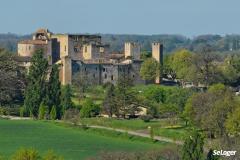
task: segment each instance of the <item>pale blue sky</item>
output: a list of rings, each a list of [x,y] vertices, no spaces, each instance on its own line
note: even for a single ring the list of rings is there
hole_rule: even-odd
[[[240,34],[240,0],[0,0],[0,33],[5,33],[10,32],[20,34],[28,34],[34,32],[37,28],[42,27],[48,28],[55,33],[59,32],[63,33],[67,32],[74,33],[106,33],[129,34],[180,34],[188,36],[195,36],[201,34],[231,34],[233,33]]]

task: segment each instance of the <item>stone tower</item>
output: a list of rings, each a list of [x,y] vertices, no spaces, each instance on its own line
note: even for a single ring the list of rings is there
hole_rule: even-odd
[[[140,58],[140,45],[137,43],[130,42],[126,42],[125,45],[125,58],[130,57],[131,57],[136,60],[139,60]]]
[[[72,61],[70,57],[66,56],[61,58],[62,63],[62,67],[60,72],[61,74],[60,76],[62,84],[64,85],[71,84],[72,80]]]
[[[159,62],[162,67],[163,63],[163,45],[159,43],[152,43],[152,58],[156,59],[157,61],[158,62]],[[159,77],[156,78],[155,83],[159,84],[161,81],[161,77],[162,71],[160,71],[160,73]]]

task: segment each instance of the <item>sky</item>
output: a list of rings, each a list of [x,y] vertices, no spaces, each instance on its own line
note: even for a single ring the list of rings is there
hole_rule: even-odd
[[[179,34],[192,37],[202,34],[218,34],[222,35],[227,34],[240,34],[240,0],[0,0],[0,33],[6,33],[10,32],[22,35],[32,33],[39,28],[46,28],[55,33],[102,33],[125,34],[143,34],[147,35],[158,34]]]

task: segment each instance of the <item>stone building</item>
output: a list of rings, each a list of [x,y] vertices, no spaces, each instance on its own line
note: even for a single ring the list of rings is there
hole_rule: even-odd
[[[159,43],[152,43],[152,57],[157,60],[158,64],[159,62],[162,67],[163,63],[163,45]],[[158,75],[160,76],[156,78],[155,83],[159,84],[161,80],[161,76],[160,78],[161,75]]]
[[[109,45],[103,44],[101,40],[101,36],[95,35],[71,34],[54,34],[50,32],[46,29],[40,29],[35,33],[33,35],[33,40],[26,40],[18,42],[18,55],[22,57],[31,57],[34,51],[38,49],[43,49],[44,55],[48,60],[50,65],[55,63],[60,64],[60,80],[63,85],[72,83],[73,76],[77,73],[80,73],[81,76],[87,77],[88,81],[94,84],[103,84],[108,82],[116,84],[120,77],[128,77],[132,79],[134,84],[141,84],[146,82],[141,79],[140,75],[139,75],[142,62],[143,62],[140,57],[140,44],[131,42],[126,42],[124,46],[124,53],[109,53]],[[152,55],[158,62],[162,63],[163,46],[158,43],[152,43]],[[160,77],[156,79],[156,83],[160,83]]]
[[[132,42],[128,42],[126,43],[125,44],[125,49],[124,47],[125,53],[125,58],[132,57],[130,58],[134,59],[140,60],[140,45],[136,43]]]
[[[32,40],[24,40],[19,42],[18,45],[18,56],[23,57],[31,57],[34,51],[35,51],[38,49],[43,49],[44,53],[44,57],[48,59],[50,66],[52,63],[52,56],[51,58],[52,52],[52,46],[51,33],[46,29],[40,29],[35,32],[37,33],[34,33],[33,38]]]

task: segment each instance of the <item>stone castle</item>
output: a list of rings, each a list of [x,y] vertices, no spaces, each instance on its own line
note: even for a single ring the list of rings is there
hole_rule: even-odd
[[[27,67],[30,65],[30,59],[34,52],[38,49],[42,49],[44,52],[44,56],[48,61],[49,65],[56,64],[54,63],[60,64],[60,80],[63,85],[72,83],[73,76],[77,73],[88,78],[88,80],[95,84],[103,84],[108,82],[116,84],[118,80],[121,76],[127,76],[132,79],[134,84],[146,83],[139,75],[142,62],[140,55],[140,46],[138,43],[130,42],[125,42],[123,53],[114,53],[109,50],[110,46],[102,43],[101,36],[95,35],[71,34],[54,34],[50,32],[46,29],[38,29],[33,35],[32,40],[23,40],[18,43],[18,56],[24,58],[23,65]],[[163,45],[159,43],[152,43],[152,57],[156,59],[159,63],[163,64]],[[156,83],[160,83],[160,77],[156,79]]]

